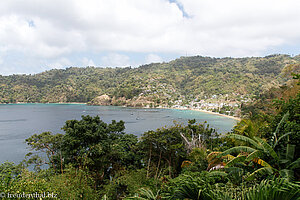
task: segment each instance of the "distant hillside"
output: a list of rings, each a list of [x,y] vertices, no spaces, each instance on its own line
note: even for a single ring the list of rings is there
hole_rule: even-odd
[[[250,99],[272,87],[281,85],[285,80],[281,72],[287,66],[300,63],[300,56],[291,57],[287,55],[272,55],[264,57],[238,58],[216,58],[196,56],[192,57],[183,57],[167,63],[155,63],[141,66],[137,68],[99,68],[91,67],[81,68],[73,67],[65,69],[56,69],[33,75],[20,75],[0,76],[0,99],[1,103],[10,102],[88,102],[101,95],[106,94],[110,97],[116,99],[134,99],[143,98],[155,105],[163,105],[186,104],[192,101],[196,102],[202,99],[221,99],[233,101],[238,101]]]

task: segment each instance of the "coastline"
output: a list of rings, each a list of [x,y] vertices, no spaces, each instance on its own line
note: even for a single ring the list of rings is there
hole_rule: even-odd
[[[210,111],[197,109],[193,108],[172,108],[162,107],[158,107],[156,108],[164,109],[168,109],[183,110],[190,110],[200,112],[204,112],[204,113],[217,115],[229,118],[239,121],[243,120],[241,118],[227,115],[214,112]],[[148,107],[143,107],[146,108]]]
[[[35,102],[31,103],[23,102],[18,102],[16,103],[0,103],[0,105],[15,105],[30,104],[46,104],[44,105],[48,104],[52,104],[65,105],[71,104],[78,105],[87,105],[87,103],[73,102],[66,102],[50,103],[43,103]]]
[[[194,109],[190,109],[190,110],[202,112],[210,114],[213,114],[229,118],[234,119],[238,121],[239,121],[243,120],[241,118],[227,115],[214,112],[205,110]]]
[[[162,107],[158,107],[156,108],[163,109],[167,109],[184,110],[189,110],[201,112],[209,114],[212,114],[221,116],[233,119],[239,121],[241,121],[241,118],[227,115],[214,112],[210,111],[197,109],[193,108],[174,108]],[[67,102],[49,103],[30,103],[22,102],[19,102],[15,103],[0,103],[0,105],[11,105],[16,104],[14,105],[21,104],[51,104],[66,105],[70,104],[79,105],[88,105],[87,103],[73,102]],[[149,107],[139,107],[145,109],[149,109]],[[131,107],[134,108],[138,108],[136,107]],[[125,106],[120,106],[123,107]]]

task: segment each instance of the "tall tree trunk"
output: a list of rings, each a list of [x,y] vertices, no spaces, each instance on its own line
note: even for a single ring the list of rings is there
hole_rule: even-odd
[[[149,157],[147,169],[147,173],[146,177],[148,178],[149,176],[149,172],[151,159],[152,151],[152,144],[150,147],[150,151],[149,155],[150,153]]]
[[[172,178],[171,167],[172,160],[172,156],[170,154],[169,159],[170,159],[168,163],[169,163],[169,174],[170,178]]]
[[[60,158],[61,170],[61,174],[63,174],[63,169],[62,158],[61,151],[60,153]]]
[[[160,154],[157,168],[156,172],[155,179],[157,179],[159,169],[161,160],[162,151],[160,151]]]

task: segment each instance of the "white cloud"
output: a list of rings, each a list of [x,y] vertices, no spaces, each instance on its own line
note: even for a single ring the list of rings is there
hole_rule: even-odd
[[[85,57],[82,59],[82,66],[96,66],[93,60]]]
[[[57,60],[75,53],[88,52],[98,53],[117,52],[156,54],[165,53],[196,55],[195,54],[214,56],[244,56],[263,55],[267,50],[282,46],[300,44],[300,0],[266,0],[262,1],[256,0],[211,0],[207,1],[191,0],[177,0],[175,4],[165,0],[112,0],[108,1],[104,0],[46,0],[42,1],[30,0],[24,1],[16,0],[0,1],[0,50],[21,52],[37,64],[36,60],[43,59]],[[103,59],[106,65],[116,64],[120,65],[129,64],[128,58],[111,55]],[[184,17],[182,8],[189,17]]]
[[[46,64],[46,65],[48,69],[54,69],[52,68],[59,69],[64,68],[72,66],[72,62],[66,58],[62,58],[55,60],[52,62],[48,64]]]
[[[0,64],[1,66],[4,62],[4,61],[1,55],[0,56]]]
[[[130,66],[130,58],[128,56],[120,54],[114,53],[112,53],[106,56],[102,56],[101,59],[101,65],[105,67],[125,67]]]
[[[148,54],[145,59],[145,62],[146,64],[151,63],[158,63],[163,61],[163,59],[159,56],[155,54]]]

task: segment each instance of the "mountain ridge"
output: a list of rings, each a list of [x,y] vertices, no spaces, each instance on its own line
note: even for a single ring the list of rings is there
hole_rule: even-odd
[[[131,102],[137,101],[139,99],[145,99],[147,105],[133,104],[136,106],[143,106],[154,107],[161,106],[165,107],[180,106],[191,106],[189,107],[204,105],[212,108],[208,110],[220,109],[227,106],[231,107],[235,103],[239,104],[249,101],[262,93],[272,87],[278,87],[283,84],[287,79],[282,73],[288,68],[297,69],[300,62],[300,55],[292,57],[284,54],[276,54],[263,57],[227,58],[216,58],[199,56],[187,57],[183,57],[167,62],[146,64],[136,68],[127,67],[123,68],[101,68],[88,66],[84,68],[74,67],[63,69],[54,69],[31,75],[18,75],[0,76],[0,103],[33,102],[45,103],[68,102],[82,102],[87,103],[102,95],[107,95],[115,100],[112,105],[119,105],[130,106]],[[225,111],[230,111],[230,108],[226,108]]]

